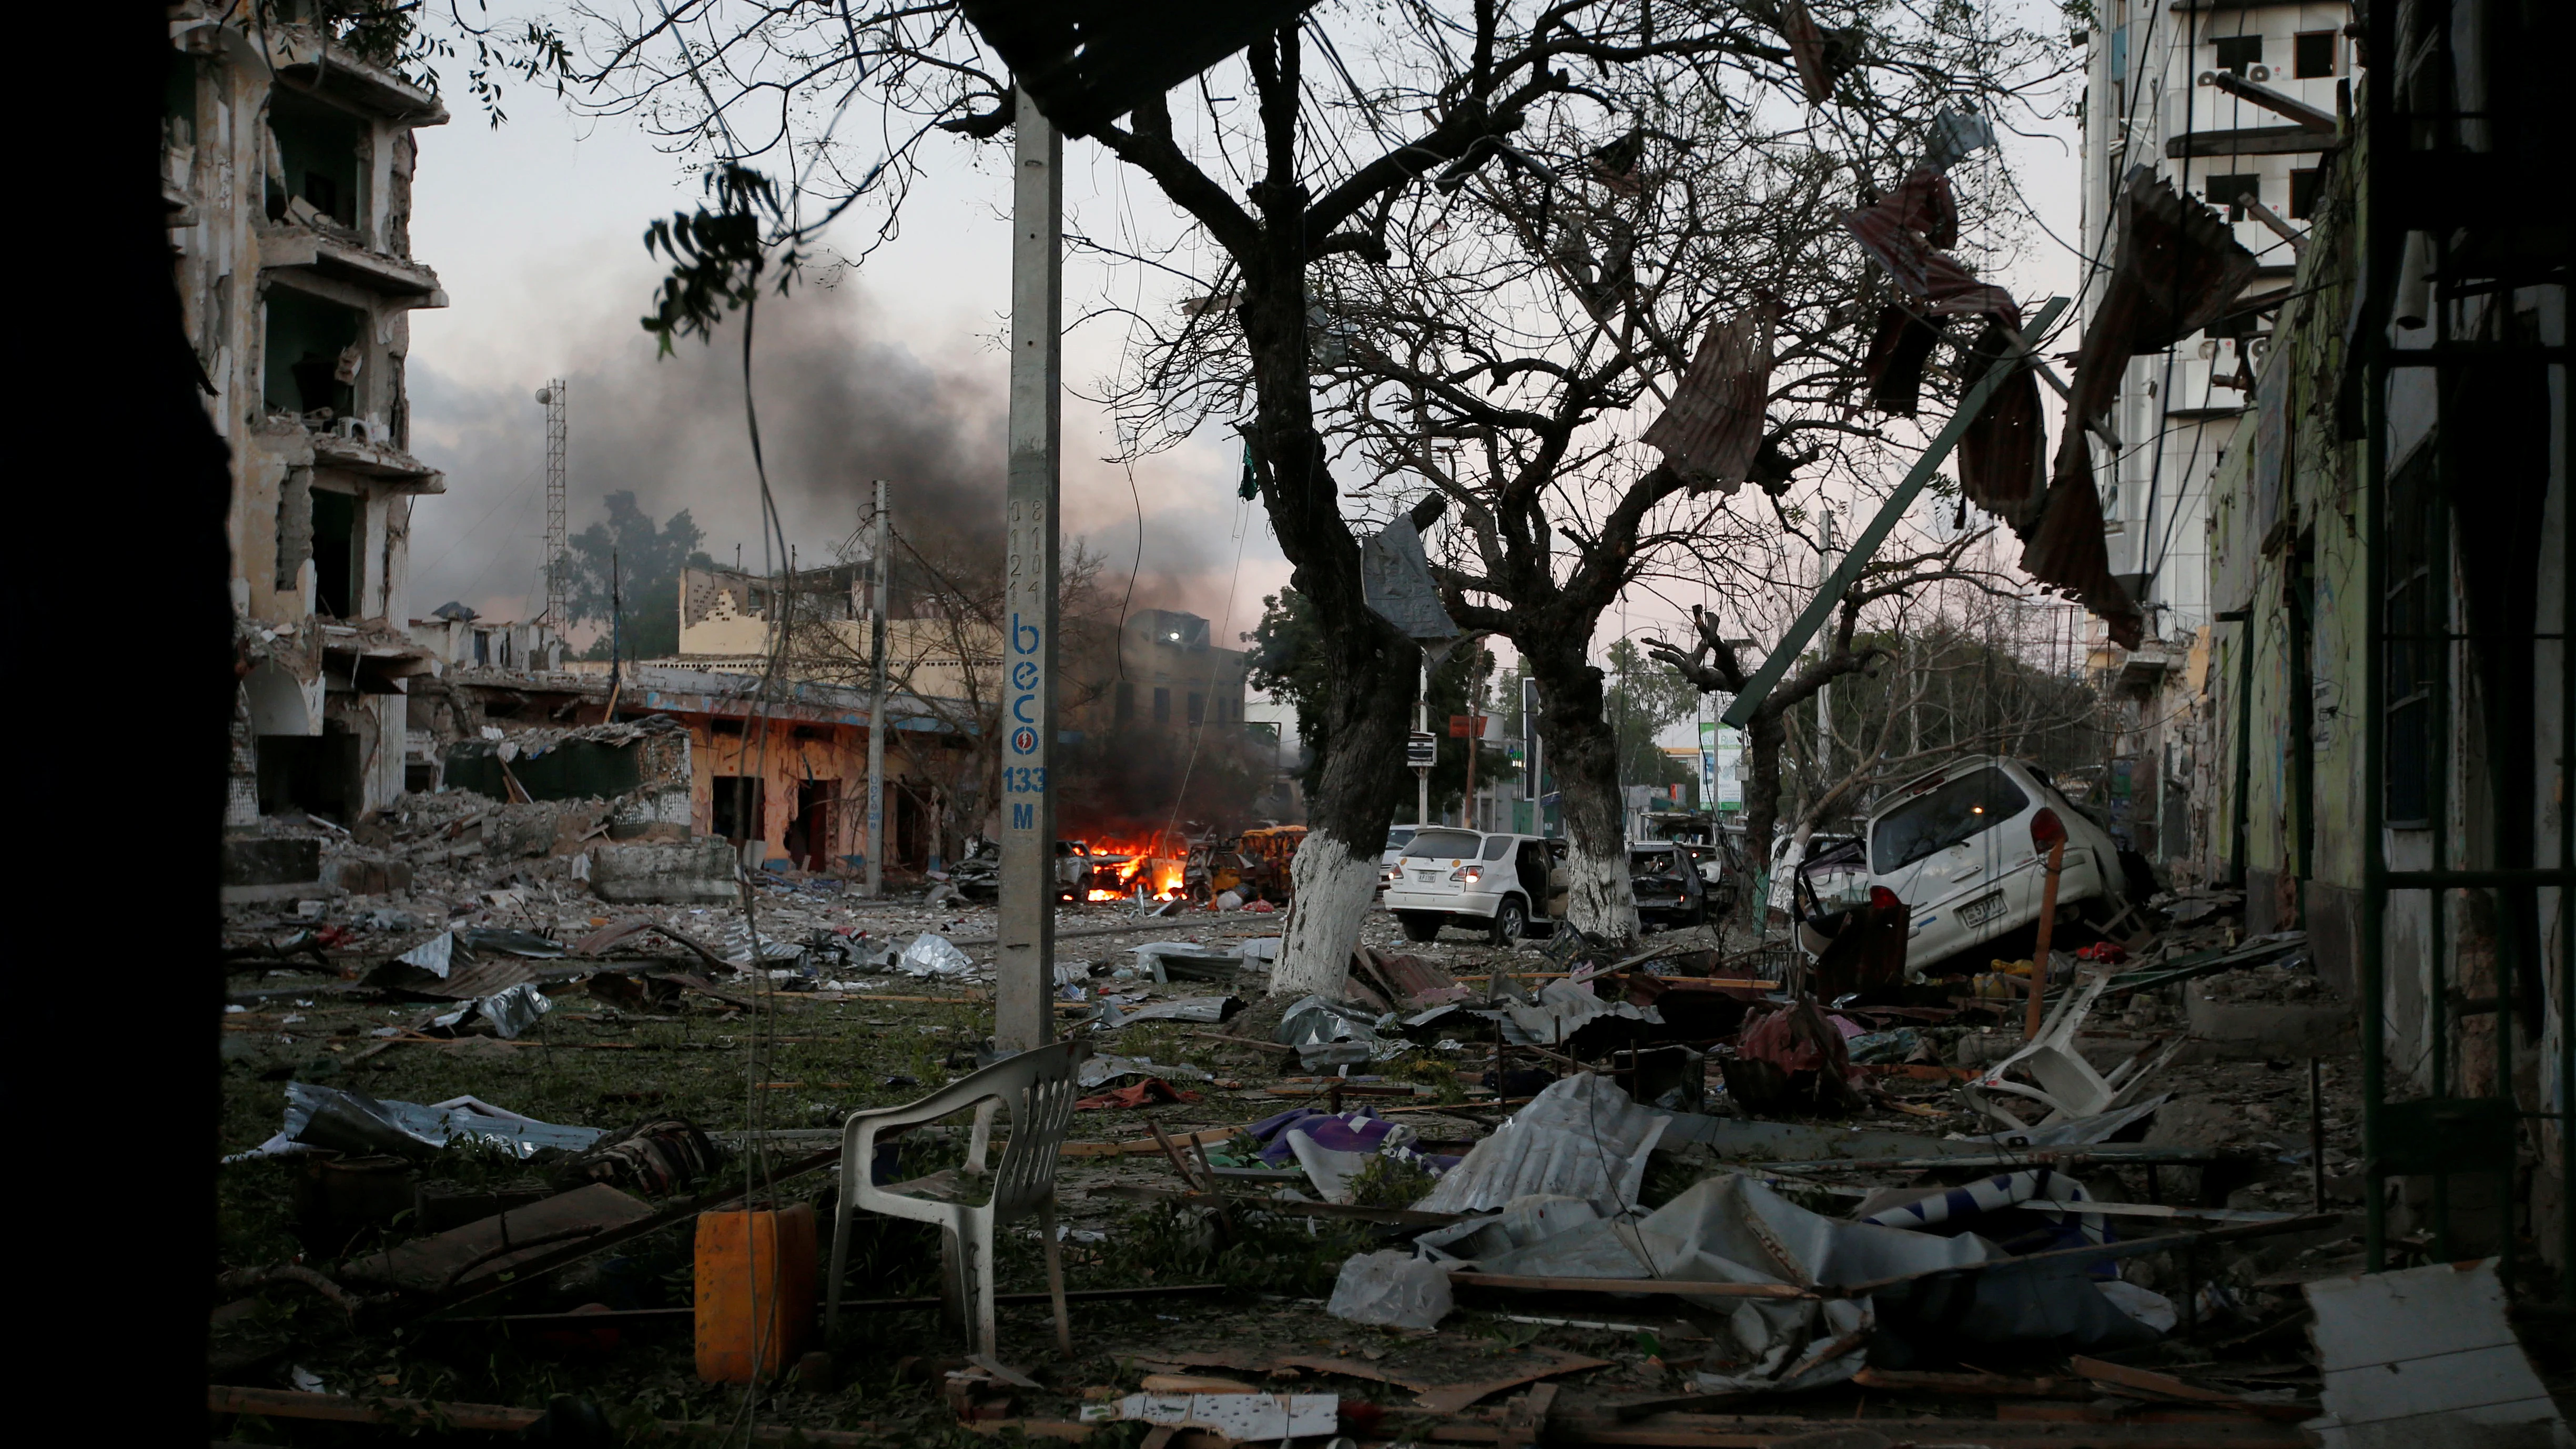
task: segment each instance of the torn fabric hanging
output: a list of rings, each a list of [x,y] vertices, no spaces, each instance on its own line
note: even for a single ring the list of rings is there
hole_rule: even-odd
[[[1971,348],[1961,371],[1962,386],[1973,387],[1995,365],[2017,368],[1962,436],[1958,452],[1961,484],[1966,498],[2021,532],[2035,520],[2045,490],[2047,437],[2036,375],[2014,357],[2019,349],[2014,330],[1999,318],[1990,320]]]
[[[2143,620],[2137,605],[2110,572],[2087,432],[2081,422],[2106,412],[2132,355],[2168,347],[2209,325],[2252,279],[2257,259],[2236,241],[2228,224],[2209,208],[2178,194],[2149,168],[2140,165],[2130,171],[2115,221],[2118,244],[2112,274],[2083,340],[2068,395],[2069,421],[2058,448],[2051,483],[2034,530],[2027,532],[2023,568],[2035,578],[2076,596],[2108,623],[2113,641],[2132,649],[2142,640]]]
[[[1763,301],[1710,330],[1665,412],[1643,433],[1641,440],[1663,452],[1667,466],[1684,478],[1693,493],[1713,487],[1730,495],[1748,479],[1763,440],[1778,305]]]

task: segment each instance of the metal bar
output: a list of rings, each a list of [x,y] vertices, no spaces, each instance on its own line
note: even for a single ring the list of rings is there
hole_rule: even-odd
[[[2384,389],[2387,372],[2384,321],[2392,274],[2390,207],[2380,206],[2365,210],[2363,301],[2358,335],[2362,348],[2365,434],[2362,472],[2366,617],[2363,657],[2362,897],[2357,945],[2360,981],[2364,1157],[2365,1267],[2375,1273],[2386,1268],[2385,1196],[2378,1171],[2385,1100],[2385,951],[2388,862],[2385,853],[2385,705],[2386,559],[2387,429]],[[2365,89],[2363,186],[2373,195],[2389,173],[2391,87],[2374,83]],[[2374,5],[2363,18],[2372,56],[2394,55],[2394,5]]]
[[[1049,1041],[1056,869],[1054,813],[1048,766],[1055,743],[1061,349],[1062,139],[1024,90],[1018,90],[1016,121],[1006,571],[1001,790],[1003,808],[994,1042],[1001,1052],[1028,1051]]]
[[[2335,115],[2227,70],[2213,72],[2209,82],[2217,89],[2291,119],[2308,131],[2330,137],[2337,134],[2338,126]]]
[[[1893,528],[1997,391],[2018,372],[2018,366],[1991,367],[1960,402],[1950,419],[1868,525],[1859,532],[1835,569],[1822,582],[1814,597],[1721,717],[1723,724],[1743,729],[1868,564]],[[2021,330],[2023,353],[2030,352],[2029,338],[2044,333],[2068,304],[2065,298],[2050,298]]]

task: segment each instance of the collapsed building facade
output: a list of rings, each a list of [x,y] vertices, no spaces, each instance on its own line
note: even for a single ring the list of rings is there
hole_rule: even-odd
[[[402,630],[412,500],[443,491],[443,477],[411,455],[404,372],[410,311],[446,305],[436,274],[410,257],[409,227],[417,129],[447,121],[435,96],[335,44],[326,29],[175,6],[172,43],[181,53],[165,103],[163,187],[176,278],[207,411],[230,453],[229,537],[238,683],[228,824],[291,809],[350,819],[398,798],[405,786],[405,680],[429,671],[429,661]]]

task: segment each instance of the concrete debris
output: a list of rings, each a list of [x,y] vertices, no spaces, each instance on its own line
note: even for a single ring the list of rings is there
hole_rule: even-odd
[[[2568,1449],[2576,1440],[2512,1330],[2495,1259],[2320,1280],[2304,1287],[2314,1318],[2311,1331],[2323,1377],[2322,1416],[2303,1425],[2328,1449],[2448,1449],[2479,1445]]]

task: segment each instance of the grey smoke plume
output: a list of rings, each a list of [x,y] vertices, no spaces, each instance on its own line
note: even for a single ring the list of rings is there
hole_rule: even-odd
[[[859,524],[876,477],[892,482],[898,527],[918,542],[999,551],[1006,442],[1005,362],[978,337],[961,332],[935,338],[898,335],[858,284],[765,296],[758,311],[752,374],[767,470],[786,536],[804,566],[830,562],[830,550]],[[590,319],[564,350],[587,359],[568,370],[568,509],[573,533],[600,516],[604,495],[627,489],[657,522],[686,507],[719,561],[763,565],[757,486],[744,412],[740,320],[709,344],[685,340],[665,359],[628,314]],[[545,377],[542,360],[511,381],[456,378],[422,356],[410,366],[414,451],[448,474],[448,491],[415,506],[410,597],[416,616],[453,597],[494,617],[530,617],[542,607],[543,421],[532,394]],[[1217,445],[1146,459],[1135,470],[1147,541],[1133,604],[1220,615],[1234,558],[1229,446]],[[1124,470],[1098,456],[1109,451],[1094,413],[1073,404],[1065,414],[1065,526],[1105,559],[1104,582],[1122,594],[1135,549],[1136,509]],[[1276,588],[1276,550],[1255,521],[1233,631],[1251,627],[1262,591]]]

